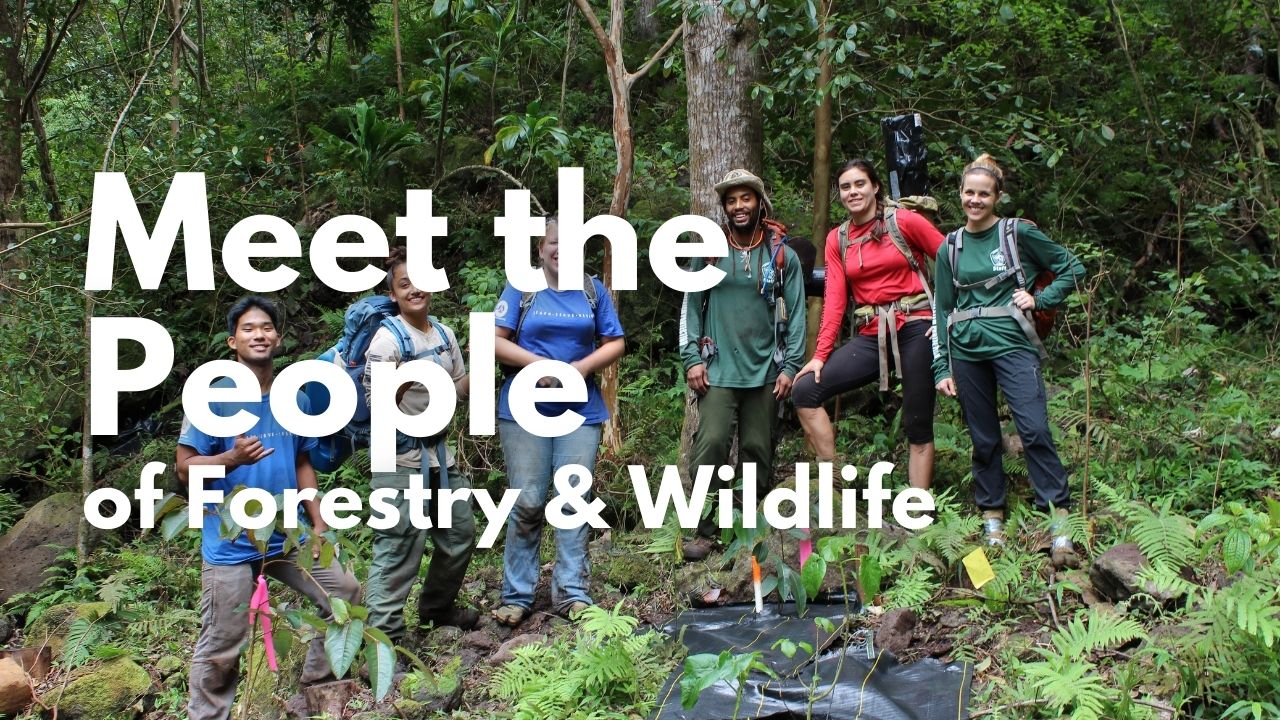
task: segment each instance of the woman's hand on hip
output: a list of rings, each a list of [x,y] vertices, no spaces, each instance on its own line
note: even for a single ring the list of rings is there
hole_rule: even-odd
[[[825,365],[824,361],[820,360],[815,357],[803,366],[797,374],[795,379],[797,380],[811,371],[814,375],[814,380],[815,384],[820,384],[820,378],[822,369]]]
[[[1036,299],[1032,294],[1022,289],[1016,289],[1013,294],[1013,302],[1020,310],[1029,311],[1036,309]]]

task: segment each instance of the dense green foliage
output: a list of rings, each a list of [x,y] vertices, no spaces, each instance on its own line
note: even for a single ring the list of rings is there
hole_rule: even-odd
[[[764,116],[764,173],[780,216],[801,236],[813,235],[811,172],[820,57],[833,59],[834,157],[883,156],[879,118],[908,111],[922,114],[944,227],[959,223],[954,187],[962,164],[987,151],[1010,168],[1008,214],[1026,215],[1085,259],[1089,274],[1051,343],[1050,410],[1083,512],[1072,515],[1076,538],[1093,556],[1120,542],[1136,542],[1150,561],[1149,581],[1184,598],[1168,607],[1141,601],[1084,609],[1077,576],[1051,574],[1034,541],[1046,522],[1015,492],[1009,549],[992,560],[997,578],[977,593],[963,590],[958,561],[976,545],[966,433],[954,403],[942,402],[938,422],[939,522],[910,538],[866,533],[820,547],[825,571],[856,564],[857,581],[887,606],[965,615],[950,657],[979,661],[974,701],[997,717],[1156,717],[1162,706],[1196,717],[1278,717],[1280,505],[1276,505],[1280,438],[1277,239],[1280,235],[1280,14],[1265,0],[1208,3],[1059,0],[834,3],[831,38],[818,39],[823,2],[732,0],[731,15],[757,35],[766,70],[753,90]],[[390,4],[343,0],[228,2],[182,2],[190,44],[173,67],[167,10],[120,0],[39,0],[0,7],[20,17],[30,78],[43,40],[73,18],[34,95],[43,125],[22,125],[21,183],[0,189],[1,219],[48,225],[0,231],[0,366],[0,532],[45,494],[78,488],[85,359],[83,275],[94,171],[126,172],[149,228],[177,171],[205,172],[214,246],[242,218],[266,212],[296,225],[305,243],[329,217],[365,214],[391,232],[408,188],[432,188],[450,233],[435,246],[453,281],[433,309],[465,339],[468,311],[491,309],[503,285],[501,250],[491,225],[514,178],[553,212],[557,167],[585,166],[587,215],[607,210],[615,160],[605,63],[576,9],[540,0],[399,2],[402,90],[398,91]],[[8,609],[32,620],[62,602],[106,600],[112,612],[78,622],[66,668],[124,653],[139,657],[188,652],[198,621],[198,566],[191,537],[164,546],[155,538],[112,537],[78,573],[65,570]],[[178,252],[158,289],[141,291],[121,248],[114,289],[96,296],[97,315],[146,316],[170,329],[177,365],[160,389],[124,397],[121,437],[96,439],[95,483],[132,488],[143,460],[171,460],[182,382],[196,365],[225,353],[224,310],[240,293],[215,261],[217,291],[188,292]],[[674,345],[680,296],[656,282],[642,258],[640,288],[618,298],[629,349],[621,369],[622,452],[601,458],[599,492],[618,531],[638,523],[624,464],[676,462],[685,392]],[[623,638],[621,611],[597,613],[579,636],[525,649],[491,683],[492,711],[541,718],[536,706],[587,693],[602,713],[645,709],[643,693],[668,666],[647,636]],[[628,216],[642,238],[689,207],[685,62],[678,48],[632,89],[637,172]],[[290,317],[280,368],[331,343],[349,298],[324,287],[301,257],[288,262],[302,277],[278,296]],[[894,405],[866,392],[846,402],[836,427],[841,450],[857,464],[906,459]],[[501,484],[503,468],[495,441],[469,437],[454,423],[466,463],[479,483]],[[683,0],[664,0],[653,37],[628,17],[628,58],[652,54],[686,10]],[[779,458],[808,458],[797,427],[788,427]],[[777,561],[784,591],[815,580]],[[362,489],[362,467],[350,466],[327,482]],[[1037,633],[1041,643],[1030,651],[1001,637]],[[366,536],[346,537],[359,573]],[[1046,587],[1062,617],[1042,617]],[[53,176],[40,171],[45,137]]]

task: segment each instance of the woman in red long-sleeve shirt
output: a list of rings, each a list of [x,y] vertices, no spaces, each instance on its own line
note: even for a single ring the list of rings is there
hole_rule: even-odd
[[[834,428],[823,406],[826,399],[879,379],[881,391],[888,391],[891,367],[903,381],[903,425],[910,449],[908,472],[910,486],[929,489],[932,481],[934,449],[933,436],[934,387],[931,367],[932,351],[929,336],[932,314],[929,292],[920,272],[925,256],[935,257],[944,237],[928,220],[911,210],[896,208],[894,218],[915,263],[910,262],[890,236],[878,175],[868,160],[851,160],[838,173],[838,194],[851,219],[827,235],[825,256],[827,270],[822,318],[814,357],[798,372],[793,396],[798,415],[820,462],[835,459]],[[838,350],[834,347],[852,296],[854,337]]]

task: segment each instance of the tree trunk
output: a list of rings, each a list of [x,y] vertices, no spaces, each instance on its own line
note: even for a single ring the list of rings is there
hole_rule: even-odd
[[[169,8],[174,29],[172,43],[170,73],[170,110],[171,114],[170,125],[172,139],[176,141],[180,129],[179,116],[181,105],[180,91],[181,87],[182,37],[182,0],[171,0]]]
[[[198,80],[202,99],[210,94],[208,70],[206,60],[206,41],[205,24],[203,8],[203,0],[195,0],[198,45],[197,51]]]
[[[637,0],[635,3],[633,19],[636,38],[646,42],[654,40],[660,32],[660,19],[657,14],[659,0]]]
[[[815,140],[812,177],[814,194],[812,225],[813,242],[817,252],[815,266],[822,268],[825,264],[825,241],[830,222],[831,158],[832,124],[832,101],[828,91],[833,74],[830,50],[825,50],[819,58],[819,75],[817,89],[821,96],[815,115]],[[808,303],[808,319],[806,337],[806,354],[811,357],[815,351],[822,303],[822,298],[809,298]],[[819,21],[819,43],[828,40],[831,36],[829,21],[832,0],[827,0],[822,6]]]
[[[400,27],[399,0],[392,0],[393,37],[396,71],[397,94],[399,120],[402,124],[406,118],[403,98],[404,92]]]
[[[630,92],[632,84],[648,72],[683,32],[685,26],[676,29],[663,45],[635,73],[627,73],[623,55],[623,26],[625,14],[623,0],[610,0],[610,25],[608,31],[602,26],[587,0],[574,0],[590,26],[604,57],[611,91],[613,114],[612,128],[616,152],[616,162],[610,213],[621,218],[626,218],[633,177],[634,155],[634,140],[630,117]],[[603,441],[606,448],[613,452],[620,451],[622,444],[621,424],[617,412],[618,382],[618,367],[616,363],[604,369],[601,374],[601,394],[611,414],[603,429]],[[606,244],[602,280],[618,307],[618,299],[612,288],[612,247]]]
[[[444,58],[444,72],[440,114],[436,140],[435,170],[434,174],[437,181],[443,174],[444,143],[450,96],[453,51],[452,43],[448,44]],[[443,18],[443,31],[441,35],[447,43],[453,15],[452,3],[448,3]]]
[[[735,21],[715,0],[702,0],[702,14],[694,21],[686,15],[685,51],[689,139],[689,179],[691,195],[691,213],[722,221],[724,216],[713,186],[731,169],[744,168],[762,176],[763,134],[760,107],[750,98],[750,91],[760,72],[760,60],[752,50],[755,40],[755,28],[747,22]],[[686,473],[693,434],[697,426],[697,407],[693,392],[686,392],[686,409],[680,447],[681,473]],[[731,64],[735,69],[732,74],[727,71]]]
[[[763,133],[760,107],[750,98],[750,91],[761,70],[759,58],[751,51],[756,39],[755,27],[747,21],[740,22],[730,17],[718,1],[702,0],[702,15],[695,21],[686,20],[685,52],[689,133],[691,213],[718,219],[723,215],[713,187],[729,169],[744,168],[762,176]],[[729,66],[736,68],[730,75]]]
[[[13,38],[14,42],[0,43],[0,222],[14,222],[20,220],[19,202],[21,198],[22,168],[22,108],[25,88],[22,58],[23,16],[24,3],[9,0],[0,2],[0,37]],[[18,239],[15,230],[0,229],[0,250]]]
[[[33,101],[30,108],[31,118],[34,133],[36,140],[40,173],[44,186],[46,201],[49,206],[49,219],[60,223],[63,219],[61,203],[53,167],[46,133],[39,108],[38,101]]]

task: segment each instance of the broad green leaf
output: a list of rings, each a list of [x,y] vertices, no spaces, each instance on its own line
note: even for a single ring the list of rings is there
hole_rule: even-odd
[[[1100,129],[1100,133],[1103,139],[1109,142],[1115,139],[1115,131],[1110,126],[1103,124]]]
[[[189,517],[189,507],[184,505],[183,507],[166,515],[161,522],[161,531],[162,537],[166,540],[171,540],[179,534],[182,530],[187,528]]]
[[[807,597],[817,597],[827,570],[827,561],[820,555],[815,553],[808,557],[801,571],[802,582]]]
[[[333,597],[330,600],[333,617],[333,622],[337,624],[344,624],[348,623],[351,617],[349,610],[350,606],[343,598]]]
[[[331,625],[326,632],[324,643],[325,652],[335,676],[340,679],[345,676],[358,652],[362,641],[364,625],[363,621],[353,619],[345,625]]]
[[[282,658],[286,656],[292,647],[294,635],[291,629],[288,625],[280,624],[276,624],[272,633],[272,639],[277,655]]]
[[[1231,573],[1239,572],[1244,569],[1248,562],[1251,551],[1251,538],[1243,529],[1233,528],[1226,533],[1223,540],[1223,553],[1226,570]]]
[[[880,592],[883,571],[876,556],[869,554],[863,557],[860,566],[859,579],[862,590],[866,596],[861,600],[867,604],[874,603],[876,597]]]
[[[390,643],[376,642],[366,643],[365,655],[371,685],[374,692],[376,701],[380,701],[387,695],[391,688],[394,675],[394,650]]]

